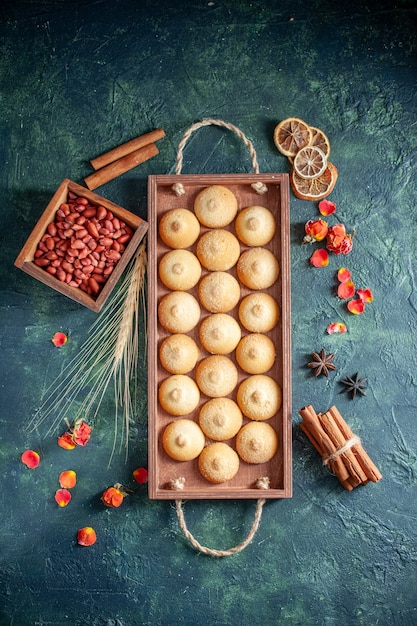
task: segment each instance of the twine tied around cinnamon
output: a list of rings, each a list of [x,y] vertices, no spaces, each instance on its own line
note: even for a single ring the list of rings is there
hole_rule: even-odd
[[[213,549],[203,546],[200,542],[199,543],[188,529],[185,519],[183,507],[183,500],[179,499],[175,500],[176,511],[180,527],[184,535],[195,549],[206,555],[219,558],[233,555],[242,551],[250,544],[259,527],[263,509],[266,499],[261,497],[257,502],[254,519],[246,538],[239,544],[227,550],[221,550]],[[178,491],[184,490],[185,482],[185,477],[179,477],[174,479],[170,483],[171,489]],[[269,477],[259,477],[256,483],[256,487],[261,490],[269,489]]]
[[[358,436],[354,435],[354,436],[345,442],[345,444],[340,447],[334,452],[323,458],[322,463],[325,466],[329,464],[329,462],[334,460],[349,450],[355,445],[361,444],[361,440]]]
[[[199,122],[197,122],[190,126],[184,134],[178,146],[175,174],[177,175],[181,174],[183,162],[183,150],[189,138],[194,131],[204,126],[213,125],[224,127],[235,133],[244,143],[248,148],[252,163],[252,167],[255,174],[259,174],[259,167],[256,152],[252,143],[239,128],[232,124],[219,119],[207,118]],[[265,194],[268,190],[266,185],[261,180],[251,184],[251,186],[259,195]],[[178,182],[173,185],[172,188],[176,195],[180,196],[185,194],[185,190],[182,184]]]

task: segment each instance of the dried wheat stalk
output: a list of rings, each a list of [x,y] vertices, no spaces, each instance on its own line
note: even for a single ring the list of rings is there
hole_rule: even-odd
[[[80,418],[92,422],[96,418],[102,401],[112,381],[113,382],[115,406],[115,418],[113,454],[119,437],[121,446],[125,444],[126,456],[128,451],[129,423],[133,414],[133,389],[136,383],[139,337],[139,315],[143,313],[144,332],[146,337],[146,308],[145,289],[147,262],[146,241],[145,237],[125,273],[120,284],[90,329],[88,338],[76,356],[45,391],[45,397],[28,426],[28,430],[35,430],[50,417],[53,417],[46,434],[55,431],[62,420],[73,422]],[[119,407],[123,407],[123,419],[120,425]],[[71,421],[67,419],[69,413],[73,413]],[[83,394],[84,398],[80,403],[79,399]]]

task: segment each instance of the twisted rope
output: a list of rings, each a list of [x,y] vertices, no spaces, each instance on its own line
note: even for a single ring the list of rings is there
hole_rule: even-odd
[[[232,548],[225,550],[212,549],[204,546],[199,542],[195,538],[188,529],[185,519],[183,508],[183,501],[180,499],[175,500],[176,511],[180,527],[184,535],[195,549],[206,555],[219,558],[233,555],[240,552],[246,548],[252,540],[259,527],[261,519],[263,507],[266,501],[266,498],[259,498],[257,502],[254,519],[251,526],[248,534],[242,542]],[[171,488],[179,491],[183,489],[185,485],[185,479],[180,477],[171,481]],[[256,485],[257,489],[269,489],[269,477],[262,477],[257,480]]]
[[[235,133],[244,143],[248,148],[252,163],[252,167],[255,174],[259,174],[259,167],[256,152],[252,143],[244,134],[240,129],[230,123],[217,119],[207,118],[199,122],[193,124],[184,134],[178,146],[175,174],[180,175],[182,170],[183,160],[183,150],[189,138],[194,131],[204,126],[213,125],[224,127]],[[265,184],[260,181],[252,184],[252,188],[259,194],[263,194],[267,192],[267,188]],[[183,185],[180,183],[175,183],[172,187],[177,196],[185,195],[185,191]]]

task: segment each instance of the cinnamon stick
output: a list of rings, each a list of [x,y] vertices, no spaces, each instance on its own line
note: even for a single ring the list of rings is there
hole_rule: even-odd
[[[111,163],[116,161],[125,156],[145,146],[156,142],[156,141],[165,137],[165,132],[161,127],[152,131],[135,138],[89,161],[93,168],[97,170]]]
[[[310,405],[300,409],[299,413],[303,420],[304,424],[303,430],[313,444],[320,453],[322,457],[326,457],[337,452],[337,448],[322,427],[320,423],[319,418],[313,407]],[[341,483],[348,480],[350,475],[341,458],[337,456],[329,462],[329,466]]]
[[[343,453],[341,450],[345,445],[347,441],[346,437],[341,432],[336,422],[333,417],[331,410],[327,411],[327,412],[318,414],[319,421],[335,446],[336,450],[340,450],[340,457],[349,472],[351,478],[350,483],[356,486],[367,480],[367,477],[361,466],[350,448],[346,449]]]
[[[102,185],[130,170],[154,156],[158,154],[158,149],[155,144],[151,143],[136,150],[100,169],[84,179],[87,186],[91,191]]]
[[[364,472],[369,480],[373,482],[377,482],[383,477],[379,470],[368,455],[361,444],[362,443],[357,443],[352,447],[352,451],[355,455]],[[332,406],[328,412],[332,414],[333,418],[338,425],[343,435],[347,440],[351,439],[354,435],[350,427],[345,421],[336,406]]]

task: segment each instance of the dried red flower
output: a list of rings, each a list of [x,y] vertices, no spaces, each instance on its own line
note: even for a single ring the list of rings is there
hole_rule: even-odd
[[[65,507],[70,501],[72,496],[71,496],[70,492],[66,489],[58,489],[55,494],[55,499],[57,503],[60,507]]]
[[[72,437],[73,441],[76,445],[85,446],[89,440],[91,436],[92,428],[85,421],[76,422],[72,431]]]
[[[85,527],[78,530],[77,535],[77,541],[79,545],[84,546],[91,546],[96,542],[97,538],[95,530],[91,527]]]
[[[333,322],[335,323],[330,323],[327,327],[327,333],[330,334],[334,334],[338,333],[342,334],[346,332],[347,332],[347,328],[345,324],[341,322]]]
[[[349,311],[353,314],[360,314],[364,312],[365,308],[365,304],[363,300],[359,298],[356,298],[351,300],[347,303],[347,307]]]
[[[148,472],[146,468],[145,468],[140,467],[133,471],[133,476],[136,482],[140,484],[144,484],[147,483],[148,479]]]
[[[324,249],[319,249],[314,252],[310,258],[310,263],[315,267],[324,267],[328,265],[329,261],[329,257],[327,251]]]
[[[63,448],[69,450],[75,449],[76,445],[73,440],[71,432],[67,432],[62,435],[58,437],[58,445]]]
[[[76,484],[76,472],[72,470],[67,470],[60,473],[59,478],[59,482],[61,487],[64,488],[69,489],[73,488]]]
[[[303,243],[312,243],[315,241],[319,242],[325,239],[328,231],[328,223],[320,218],[315,220],[310,220],[306,222],[305,227],[306,236],[304,238]]]
[[[346,233],[345,225],[341,224],[337,224],[329,228],[326,238],[326,245],[327,249],[335,254],[347,254],[351,251],[353,244],[352,235]]]
[[[119,484],[109,488],[104,491],[101,497],[101,501],[108,507],[114,508],[118,508],[122,503],[124,498],[127,494],[119,488]]]
[[[91,436],[92,428],[86,422],[82,420],[77,420],[72,428],[68,428],[70,429],[58,438],[58,445],[65,449],[73,449],[77,446],[85,446],[89,440]]]
[[[23,452],[21,456],[21,460],[29,469],[33,469],[39,466],[40,462],[40,455],[36,452],[32,450],[27,450]]]
[[[57,347],[61,347],[66,343],[68,338],[66,334],[62,332],[56,332],[51,340],[53,344]]]
[[[328,216],[336,212],[336,205],[335,203],[328,200],[323,200],[319,202],[318,207],[320,213],[324,216]]]

